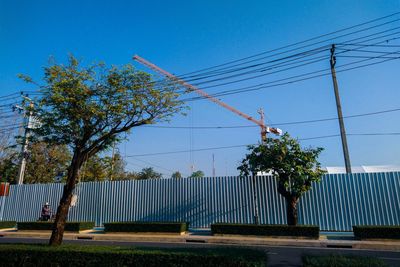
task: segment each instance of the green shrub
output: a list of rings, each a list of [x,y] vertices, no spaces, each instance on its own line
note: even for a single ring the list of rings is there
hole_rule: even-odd
[[[361,225],[359,226],[353,226],[353,230],[355,238],[358,239],[400,239],[400,226],[379,226],[365,225]]]
[[[53,228],[53,222],[18,222],[17,225],[18,230],[52,230]],[[67,222],[65,226],[65,231],[79,232],[80,231],[85,230],[89,230],[93,228],[94,228],[95,224],[94,222]]]
[[[188,231],[189,222],[114,222],[112,223],[104,223],[104,231],[107,232],[156,232],[175,233],[179,233],[183,232]]]
[[[320,266],[329,267],[366,267],[364,266],[373,267],[383,267],[387,266],[382,260],[375,258],[370,257],[350,256],[335,255],[323,256],[312,256],[308,255],[303,257],[303,267],[322,267]]]
[[[0,221],[0,229],[10,228],[14,228],[16,225],[16,221]]]
[[[299,225],[295,226],[281,225],[265,225],[243,224],[235,224],[221,223],[211,224],[211,230],[213,234],[228,234],[251,235],[274,236],[288,236],[303,237],[319,239],[319,227],[311,225]]]
[[[189,266],[193,267],[202,266],[235,266],[239,267],[256,266],[266,266],[266,255],[264,251],[260,250],[241,249],[237,248],[221,249],[212,248],[212,249],[199,248],[193,249],[167,249],[145,248],[120,247],[116,246],[70,245],[64,245],[57,247],[52,247],[44,245],[26,245],[2,244],[0,247],[0,266],[97,266],[142,266],[146,267],[161,266]]]

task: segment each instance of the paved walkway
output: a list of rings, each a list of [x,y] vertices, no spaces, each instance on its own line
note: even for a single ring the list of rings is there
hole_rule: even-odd
[[[222,236],[213,236],[209,230],[193,231],[182,235],[174,234],[148,233],[109,233],[105,234],[102,230],[91,230],[78,233],[70,233],[66,232],[64,236],[65,240],[80,240],[115,241],[150,242],[194,243],[224,244],[241,245],[279,246],[302,247],[337,248],[350,248],[376,250],[396,251],[400,252],[400,240],[373,240],[363,241],[353,240],[352,235],[330,233],[328,234],[322,234],[318,240],[287,238],[278,237],[274,238],[269,237],[251,236],[226,235]],[[17,231],[13,229],[0,230],[0,237],[19,238],[50,238],[51,231]]]

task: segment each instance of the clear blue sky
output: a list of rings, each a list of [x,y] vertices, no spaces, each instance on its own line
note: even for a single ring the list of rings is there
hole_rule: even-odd
[[[47,64],[49,56],[54,56],[58,62],[64,62],[68,53],[72,53],[87,63],[102,60],[109,64],[133,63],[132,56],[138,54],[171,72],[179,74],[215,65],[300,41],[400,11],[400,0],[320,1],[153,1],[10,1],[0,0],[0,96],[22,90],[36,89],[18,80],[17,73],[29,74],[39,81],[42,74],[42,67]],[[252,116],[257,116],[257,108],[264,108],[268,123],[277,123],[335,117],[336,111],[331,76],[325,76],[307,81],[257,91],[220,97],[223,101]],[[259,139],[259,128],[217,129],[171,129],[141,128],[133,131],[128,142],[121,143],[120,150],[123,156],[170,151],[186,150],[257,143]],[[338,78],[344,115],[351,115],[400,108],[399,75],[400,59],[385,63],[338,74]],[[150,163],[157,170],[167,175],[176,170],[188,175],[193,161],[196,170],[201,169],[210,177],[212,166],[212,154],[215,154],[216,175],[237,175],[236,167],[247,150],[243,147],[230,149],[126,158],[130,170],[139,170]],[[348,141],[352,165],[367,165],[400,164],[400,135],[387,136],[349,136]],[[190,102],[191,110],[186,117],[178,116],[173,119],[169,126],[216,126],[251,125],[251,123],[207,101]],[[345,119],[347,133],[377,133],[400,132],[400,111],[373,116]],[[338,134],[339,130],[337,120],[318,123],[279,126],[297,138],[302,138]],[[343,166],[342,148],[339,137],[328,138],[302,141],[303,146],[323,146],[325,150],[320,159],[324,166]],[[289,73],[228,86],[206,89],[210,93],[236,88],[329,67],[327,60],[316,66],[305,66]],[[400,27],[400,22],[389,24],[385,29]],[[350,59],[338,58],[337,67]],[[399,39],[389,43],[399,45]],[[399,14],[391,19],[400,19]]]

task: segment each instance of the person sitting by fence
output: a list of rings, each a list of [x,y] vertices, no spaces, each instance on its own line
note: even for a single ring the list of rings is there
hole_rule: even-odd
[[[49,221],[51,216],[51,212],[49,203],[47,201],[43,207],[42,207],[40,220],[43,221]]]

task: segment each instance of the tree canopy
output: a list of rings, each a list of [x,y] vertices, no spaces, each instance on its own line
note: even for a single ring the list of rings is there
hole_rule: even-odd
[[[172,172],[171,178],[174,179],[181,179],[182,178],[182,174],[178,171],[177,171],[173,173]]]
[[[194,171],[190,176],[189,178],[199,178],[204,177],[204,172],[200,170],[196,171]]]
[[[50,245],[59,245],[62,241],[65,223],[74,188],[78,180],[79,172],[83,164],[94,155],[108,148],[115,142],[119,141],[122,133],[129,132],[132,128],[147,124],[151,124],[168,120],[175,114],[183,111],[184,105],[179,99],[178,87],[172,84],[155,82],[149,74],[134,69],[133,65],[115,66],[108,67],[101,63],[84,67],[75,57],[70,56],[67,64],[54,64],[44,68],[44,84],[40,86],[40,95],[35,101],[36,105],[30,109],[40,120],[40,127],[33,129],[34,136],[51,144],[66,145],[71,149],[72,158],[68,168],[65,187],[57,211],[55,225],[50,241]],[[21,75],[26,82],[33,82],[31,78]]]
[[[278,192],[287,200],[288,214],[288,224],[297,224],[297,214],[296,205],[300,197],[306,192],[311,189],[312,183],[319,181],[325,172],[321,169],[320,164],[317,159],[323,148],[308,148],[302,149],[297,139],[291,138],[289,134],[285,133],[280,139],[267,138],[266,142],[258,145],[253,145],[248,147],[250,153],[246,155],[238,169],[241,175],[255,175],[259,172],[270,172],[278,181]]]

